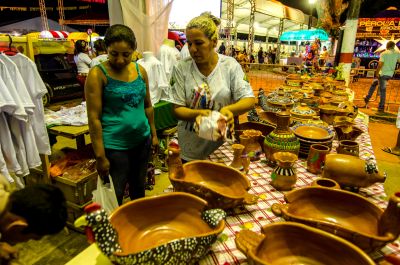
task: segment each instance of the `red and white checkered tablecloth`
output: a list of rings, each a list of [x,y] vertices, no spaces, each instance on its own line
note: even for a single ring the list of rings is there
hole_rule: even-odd
[[[269,184],[270,180],[270,175],[273,169],[267,166],[263,161],[263,156],[260,161],[252,162],[247,176],[252,186],[248,193],[254,194],[259,196],[259,200],[257,204],[238,207],[227,212],[226,224],[226,228],[212,247],[212,249],[206,257],[200,261],[200,265],[213,264],[229,265],[238,264],[247,264],[246,256],[236,248],[235,240],[235,234],[243,229],[248,229],[260,233],[261,227],[270,223],[284,221],[283,219],[274,215],[271,210],[272,203],[284,203],[284,192],[277,191]],[[383,185],[380,183],[360,190],[360,194],[368,198],[369,200],[383,208],[387,205],[386,195],[384,192]],[[360,145],[360,157],[363,159],[374,157],[371,141],[368,132],[368,127],[364,125],[361,121],[356,120],[358,127],[365,132],[356,139]],[[296,165],[297,175],[298,179],[295,188],[299,188],[309,185],[317,176],[306,171],[306,164],[305,160],[297,160]],[[228,165],[234,158],[230,144],[224,144],[210,156],[210,161],[222,162]],[[371,254],[371,257],[376,260],[380,260],[384,254],[400,253],[399,241],[395,241],[377,252]],[[336,140],[333,144],[333,150],[335,150],[338,143]]]

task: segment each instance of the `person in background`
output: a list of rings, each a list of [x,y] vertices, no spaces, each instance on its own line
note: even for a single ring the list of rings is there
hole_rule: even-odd
[[[323,46],[323,49],[321,53],[320,52],[319,62],[319,66],[324,67],[329,57],[329,52],[327,50],[326,46]]]
[[[107,29],[104,39],[108,54],[108,61],[102,63],[91,69],[85,87],[90,134],[97,163],[97,171],[100,177],[104,180],[111,176],[116,194],[118,203],[122,204],[125,188],[129,182],[129,195],[132,200],[145,196],[145,180],[151,148],[155,151],[158,146],[158,141],[154,121],[154,113],[150,98],[147,74],[143,67],[132,61],[132,56],[137,47],[135,35],[131,29],[124,25],[116,24]]]
[[[221,145],[224,141],[209,141],[199,137],[193,127],[195,120],[198,116],[209,116],[212,110],[218,111],[227,118],[228,126],[233,129],[234,117],[244,113],[253,108],[255,101],[253,92],[239,63],[231,57],[219,54],[215,50],[218,39],[218,27],[220,20],[209,13],[205,13],[194,18],[187,24],[186,31],[187,41],[191,57],[181,61],[174,67],[171,80],[171,90],[166,100],[174,104],[173,112],[179,120],[178,127],[178,140],[181,150],[181,158],[185,161],[205,159]]]
[[[78,71],[77,79],[82,88],[84,88],[86,79],[90,69],[91,59],[88,54],[88,44],[86,41],[82,40],[77,40],[75,43],[74,57],[74,61],[77,67],[77,73]]]
[[[0,244],[0,264],[16,257],[18,250],[11,245],[33,239],[37,240],[41,238],[45,235],[50,235],[58,233],[66,226],[67,216],[66,200],[61,190],[54,186],[46,184],[36,184],[10,193],[9,185],[5,177],[0,174],[0,231],[1,235]]]
[[[224,42],[222,42],[218,50],[218,53],[221,54],[225,55],[226,49]]]
[[[264,62],[264,55],[262,47],[261,46],[258,52],[258,62],[259,64],[263,64]]]
[[[99,39],[94,42],[94,48],[96,57],[92,59],[90,66],[91,68],[99,64],[108,60],[108,56],[105,44],[103,39]]]
[[[375,76],[377,77],[370,86],[368,94],[364,97],[365,107],[366,107],[374,92],[378,84],[379,84],[380,101],[378,107],[378,114],[384,114],[384,110],[386,98],[386,86],[388,81],[393,77],[395,70],[396,64],[400,59],[400,53],[395,50],[395,44],[393,41],[389,41],[386,46],[386,51],[381,53],[379,63],[377,68],[375,72]]]

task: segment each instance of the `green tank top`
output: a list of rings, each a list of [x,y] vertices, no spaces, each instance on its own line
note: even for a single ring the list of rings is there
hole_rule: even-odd
[[[119,150],[127,150],[136,146],[150,136],[150,127],[145,113],[144,104],[146,93],[146,85],[140,73],[139,68],[137,63],[135,63],[138,76],[135,80],[128,82],[115,79],[109,76],[103,64],[98,65],[107,78],[107,83],[103,90],[103,102],[101,122],[102,123],[103,143],[105,148]]]

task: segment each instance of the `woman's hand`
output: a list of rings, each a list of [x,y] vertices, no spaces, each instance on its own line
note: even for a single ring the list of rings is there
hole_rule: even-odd
[[[234,116],[232,112],[230,110],[226,108],[222,108],[219,112],[227,118],[227,123],[231,130],[233,129],[234,125]]]
[[[105,157],[101,157],[96,159],[96,168],[99,175],[102,180],[106,179],[108,177],[109,173],[110,165],[109,160]]]
[[[152,152],[153,155],[158,153],[159,149],[159,143],[157,135],[153,135],[152,138],[151,148]]]
[[[202,109],[198,110],[199,112],[198,116],[209,116],[211,114],[211,110],[207,109]]]

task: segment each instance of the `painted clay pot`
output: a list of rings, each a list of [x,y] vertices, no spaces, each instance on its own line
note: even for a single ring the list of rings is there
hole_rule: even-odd
[[[243,152],[249,156],[251,161],[255,161],[260,159],[260,155],[262,154],[262,149],[259,140],[262,136],[262,132],[257,130],[244,130],[241,136],[240,135],[241,144],[245,146],[245,148]],[[243,144],[242,142],[243,139]]]
[[[340,143],[336,149],[337,153],[340,154],[345,154],[354,156],[359,157],[359,145],[357,142],[349,140],[342,140],[338,142]]]
[[[287,152],[277,152],[273,154],[273,159],[277,162],[277,166],[274,170],[271,175],[271,184],[275,189],[283,191],[291,190],[295,184],[297,179],[297,176],[293,167],[295,162],[299,158],[295,154]]]
[[[325,162],[325,158],[328,153],[330,152],[330,148],[327,146],[318,144],[314,144],[312,145],[311,145],[309,153],[307,159],[307,170],[312,173],[315,174],[319,174],[322,172],[322,168]]]
[[[127,265],[146,264],[196,264],[209,250],[211,246],[216,240],[219,234],[224,230],[225,224],[224,220],[225,212],[220,209],[206,210],[207,202],[199,197],[186,193],[169,193],[169,194],[143,198],[126,203],[115,210],[109,218],[104,210],[97,203],[85,207],[86,214],[76,220],[75,225],[79,226],[83,225],[90,229],[100,250],[115,264]]]
[[[235,242],[238,249],[246,255],[250,264],[255,265],[269,265],[304,264],[317,265],[321,264],[328,265],[335,265],[339,264],[344,265],[373,265],[375,264],[369,256],[356,246],[339,237],[315,228],[301,224],[292,222],[282,222],[267,225],[262,228],[262,235],[249,230],[242,230],[236,234]]]
[[[274,153],[282,151],[285,152],[290,152],[296,155],[298,155],[300,147],[300,143],[297,138],[289,128],[290,118],[290,113],[286,112],[281,112],[277,113],[277,126],[275,130],[265,137],[264,144],[264,148],[266,159],[270,162],[275,162],[273,155]]]
[[[400,209],[398,206],[400,202],[400,191],[391,197],[389,203],[385,211],[362,196],[352,192],[342,190],[323,187],[306,187],[286,193],[284,197],[287,204],[272,204],[272,211],[276,216],[281,216],[288,221],[294,221],[318,228],[341,237],[356,245],[367,252],[378,250],[387,244],[396,240],[400,233]]]
[[[384,182],[386,177],[380,174],[377,169],[375,164],[371,160],[365,161],[357,157],[349,155],[339,154],[328,154],[325,160],[325,164],[322,173],[322,177],[332,179],[339,183],[341,186],[358,188],[361,187],[367,187],[377,182]]]
[[[240,170],[243,168],[241,158],[243,152],[245,148],[246,147],[240,144],[233,144],[232,147],[233,151],[233,155],[234,155],[232,163],[231,162],[230,167]]]
[[[188,162],[183,165],[180,156],[180,149],[175,145],[168,147],[169,180],[173,186],[175,191],[181,191],[190,193],[198,196],[206,200],[210,208],[219,208],[226,209],[235,207],[239,205],[248,204],[253,204],[257,203],[258,197],[249,193],[250,183],[246,176],[239,171],[230,167],[214,162],[200,160]]]

